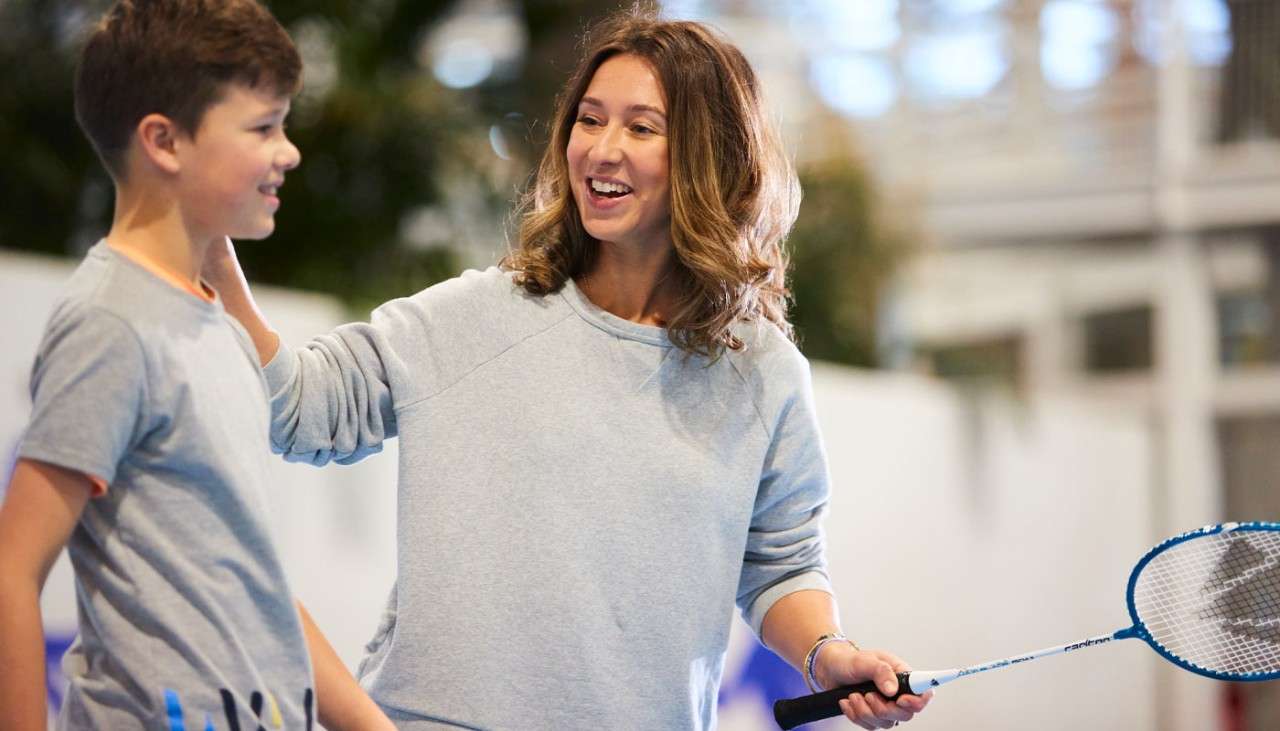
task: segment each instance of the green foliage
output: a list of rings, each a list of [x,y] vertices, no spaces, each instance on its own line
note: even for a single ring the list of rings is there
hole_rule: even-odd
[[[445,0],[278,0],[268,4],[307,54],[307,37],[324,39],[335,75],[332,88],[323,95],[305,87],[289,120],[289,134],[302,152],[302,165],[287,176],[275,234],[264,242],[243,242],[238,251],[253,281],[335,294],[359,311],[456,274],[465,263],[493,263],[504,249],[501,227],[542,149],[555,96],[575,61],[582,31],[602,15],[633,3],[627,1],[537,0],[520,8],[529,44],[520,67],[466,91],[442,87],[418,58],[423,40],[456,4]],[[0,191],[0,247],[78,256],[110,227],[112,187],[74,121],[71,89],[75,58],[82,33],[110,4],[107,0],[0,0],[0,124]],[[858,166],[845,160],[807,169],[802,176],[806,196],[792,237],[794,316],[805,352],[811,357],[864,366],[875,364],[875,320],[881,284],[903,252],[876,222],[869,184]],[[447,213],[461,201],[467,217],[490,223],[477,231],[445,226],[442,242],[414,243],[404,224],[424,207]],[[490,146],[490,129],[496,126],[505,140],[509,159],[501,159]],[[447,215],[426,218],[448,224]]]
[[[327,95],[303,93],[295,102],[288,133],[302,152],[302,166],[287,176],[275,235],[263,242],[243,242],[238,253],[252,280],[331,293],[360,308],[420,289],[456,273],[464,265],[461,250],[470,247],[490,262],[506,247],[499,234],[511,203],[535,163],[540,121],[546,119],[563,75],[572,64],[575,41],[586,23],[622,5],[568,0],[534,3],[524,12],[529,43],[524,62],[510,75],[469,90],[446,89],[418,59],[422,41],[456,4],[447,0],[271,1],[269,7],[297,39],[301,29],[327,40],[337,78]],[[0,142],[6,157],[0,175],[0,247],[78,255],[110,227],[112,187],[74,121],[71,89],[75,59],[81,34],[111,3],[56,0],[5,0],[0,3],[0,65],[10,70],[0,82]],[[423,207],[446,209],[465,197],[468,217],[494,222],[478,234],[492,240],[461,240],[463,233],[450,227],[442,245],[416,246],[405,237],[405,222]],[[490,146],[489,134],[495,124],[506,134],[510,160],[501,159]]]
[[[865,367],[877,366],[877,322],[884,284],[909,251],[904,239],[876,216],[876,201],[870,181],[862,167],[844,156],[802,169],[800,176],[804,194],[796,226],[789,240],[792,266],[793,318],[801,350],[810,358]]]
[[[0,246],[57,254],[68,252],[68,245],[86,223],[95,223],[105,233],[104,221],[109,222],[110,183],[73,119],[72,82],[78,30],[105,6],[60,0],[7,0],[0,3],[0,68],[6,69],[0,76],[0,149],[3,155],[0,177]]]

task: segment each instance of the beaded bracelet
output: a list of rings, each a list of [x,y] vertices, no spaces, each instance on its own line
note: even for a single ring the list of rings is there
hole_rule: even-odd
[[[803,674],[806,684],[812,693],[817,693],[822,691],[814,676],[814,667],[819,652],[824,645],[830,642],[839,641],[847,642],[856,651],[860,651],[858,645],[839,632],[821,635],[815,642],[806,655],[803,666],[804,670]]]

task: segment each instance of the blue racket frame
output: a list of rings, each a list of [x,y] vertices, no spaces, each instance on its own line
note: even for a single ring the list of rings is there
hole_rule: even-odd
[[[1148,563],[1160,554],[1184,542],[1220,533],[1243,531],[1259,531],[1280,532],[1280,523],[1254,521],[1241,523],[1229,523],[1207,526],[1172,537],[1153,547],[1138,561],[1131,573],[1126,589],[1126,601],[1133,626],[1116,632],[1112,638],[1117,639],[1139,638],[1167,660],[1184,669],[1199,675],[1219,680],[1250,682],[1265,681],[1280,678],[1280,670],[1266,673],[1258,672],[1241,674],[1223,673],[1204,668],[1169,652],[1153,638],[1140,618],[1135,605],[1134,594],[1138,578]]]

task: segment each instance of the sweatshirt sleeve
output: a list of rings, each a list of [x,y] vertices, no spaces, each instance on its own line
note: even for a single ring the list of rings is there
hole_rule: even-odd
[[[785,378],[793,390],[781,407],[763,467],[752,516],[736,600],[744,619],[758,636],[765,616],[776,600],[796,591],[814,589],[832,593],[827,573],[821,524],[827,509],[830,482],[826,459],[813,406],[812,386],[807,362],[796,352],[793,361],[795,366]]]
[[[390,301],[375,310],[369,322],[343,325],[301,347],[282,347],[264,369],[272,408],[271,438],[273,450],[290,460],[322,465],[332,460],[347,465],[379,451],[384,440],[398,435],[396,410],[430,397],[521,337],[528,327],[519,315],[531,309],[514,295],[509,277],[493,268],[484,272],[469,271],[407,297]]]
[[[383,440],[396,436],[395,401],[388,364],[396,355],[385,326],[376,313],[373,322],[342,325],[330,333],[317,337],[302,347],[291,348],[282,343],[275,356],[264,368],[271,404],[271,448],[289,461],[305,462],[319,466],[331,461],[349,464],[381,451]]]

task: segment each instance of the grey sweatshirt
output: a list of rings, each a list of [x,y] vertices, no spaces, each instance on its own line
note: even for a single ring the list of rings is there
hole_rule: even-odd
[[[756,632],[773,602],[798,589],[828,590],[820,523],[829,493],[828,470],[814,415],[807,362],[773,325],[742,326],[746,348],[711,362],[673,348],[664,329],[632,323],[597,308],[570,282],[560,292],[542,297],[524,294],[506,273],[492,269],[460,277],[379,307],[370,322],[343,326],[299,349],[282,348],[265,370],[272,397],[272,446],[293,461],[350,463],[380,450],[383,440],[399,435],[398,580],[361,672],[362,685],[407,729],[457,726],[490,729],[701,729],[712,728],[733,603]]]

